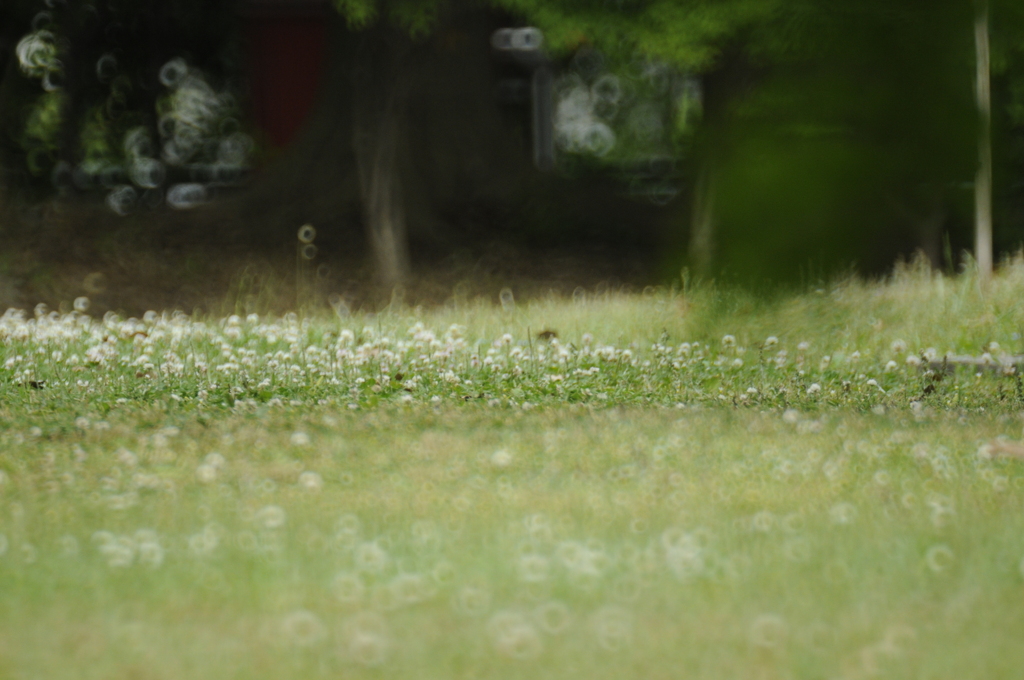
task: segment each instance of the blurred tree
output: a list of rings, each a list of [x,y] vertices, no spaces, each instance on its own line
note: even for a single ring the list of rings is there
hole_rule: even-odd
[[[976,51],[976,19],[983,10],[991,13],[992,73],[1009,87],[1022,75],[1009,55],[1024,42],[1024,5],[1016,0],[997,0],[975,5],[957,0],[824,0],[704,2],[637,0],[633,2],[502,0],[501,4],[522,14],[545,30],[555,49],[571,48],[584,37],[603,50],[645,55],[704,75],[705,113],[695,157],[689,260],[698,271],[709,272],[714,261],[744,278],[795,270],[814,257],[823,268],[857,259],[866,263],[909,245],[922,248],[935,265],[940,264],[943,234],[956,227],[957,212],[965,201],[961,186],[975,178],[978,225],[987,222],[985,165],[987,118],[975,109]],[[1013,97],[997,91],[996,108],[1013,104]],[[1013,121],[1000,114],[1001,125]]]
[[[9,154],[3,166],[23,169],[31,178],[51,180],[63,196],[101,188],[109,191],[108,202],[120,215],[130,211],[142,193],[146,201],[163,200],[159,185],[193,179],[197,162],[215,159],[224,166],[223,151],[205,148],[225,135],[222,128],[232,120],[237,128],[237,106],[233,96],[241,66],[230,28],[233,18],[229,6],[208,0],[175,0],[170,2],[113,0],[93,4],[51,0],[31,2],[19,1],[19,21],[11,23],[16,38],[9,52],[2,91],[11,94],[0,102],[0,115],[6,122],[2,141]],[[20,156],[21,163],[10,163],[10,155]],[[169,198],[183,194],[172,189]]]
[[[408,222],[428,191],[437,191],[446,174],[427,166],[446,163],[421,129],[418,141],[402,136],[411,124],[409,102],[417,101],[420,127],[463,125],[462,136],[499,137],[494,120],[472,132],[453,108],[472,108],[465,89],[442,85],[442,77],[473,73],[475,87],[490,82],[477,64],[489,56],[483,51],[460,51],[457,31],[449,31],[468,11],[485,6],[543,30],[550,56],[564,64],[572,54],[600,52],[608,63],[645,68],[657,64],[702,77],[703,119],[691,144],[690,261],[699,271],[726,264],[742,275],[758,276],[819,257],[822,264],[873,257],[880,239],[892,239],[896,222],[938,262],[943,231],[962,210],[962,184],[974,175],[978,123],[972,95],[974,7],[957,0],[570,0],[331,0],[348,27],[332,57],[326,82],[346,84],[327,89],[320,97],[333,103],[319,117],[317,134],[308,134],[296,145],[306,157],[288,169],[300,184],[312,182],[311,163],[320,163],[321,177],[339,178],[348,164],[356,168],[355,191],[380,277],[387,283],[401,282],[409,272]],[[89,156],[124,157],[127,134],[143,126],[154,140],[175,137],[160,128],[160,109],[174,100],[162,91],[161,70],[179,54],[224,83],[241,68],[230,36],[230,4],[204,0],[149,1],[115,0],[96,6],[57,0],[9,0],[0,7],[0,74],[0,122],[13,120],[27,102],[32,116],[6,131],[4,153],[18,152],[37,175],[80,166]],[[1022,9],[1012,0],[992,0],[992,70],[995,81],[995,138],[1021,139]],[[1013,145],[996,144],[996,187],[1011,186],[1024,164],[1024,153],[1012,156]],[[511,167],[513,142],[492,139],[478,147]],[[480,184],[485,161],[473,156],[453,177]],[[36,36],[31,59],[10,57],[28,36]],[[48,91],[25,94],[25,76],[35,77]],[[489,196],[509,195],[498,179],[490,178]],[[424,46],[445,55],[428,66]],[[409,182],[408,164],[418,164],[418,181]],[[401,150],[415,144],[417,160]],[[73,189],[66,173],[54,177]],[[283,197],[264,192],[265,202]],[[440,107],[441,95],[454,101]]]
[[[984,284],[991,278],[993,266],[992,203],[992,183],[993,177],[992,136],[991,60],[989,5],[988,0],[982,0],[976,3],[975,18],[975,32],[976,100],[978,111],[978,166],[975,178],[975,243],[974,252],[980,278]]]
[[[1004,22],[1012,28],[1024,26],[1024,6],[1017,3],[996,6],[999,13],[993,18],[998,28],[993,33],[992,86],[995,105],[993,109],[993,136],[994,178],[996,213],[994,238],[997,249],[1006,252],[1020,247],[1024,236],[1024,30],[1004,30],[1003,14],[1009,15]]]
[[[979,0],[977,10],[988,12],[987,33],[989,52],[989,103],[986,111],[979,96],[979,176],[984,171],[983,162],[987,160],[992,165],[988,172],[990,207],[980,215],[988,218],[992,232],[988,236],[991,248],[1005,253],[1024,246],[1024,5],[1010,0]],[[985,94],[979,86],[978,95]]]
[[[702,273],[727,264],[740,276],[759,277],[785,267],[793,271],[815,257],[822,268],[857,259],[864,261],[910,244],[921,247],[937,265],[952,205],[962,203],[955,186],[970,179],[978,146],[971,141],[978,126],[970,93],[973,68],[973,7],[957,0],[794,0],[733,0],[711,3],[697,0],[489,0],[543,30],[549,51],[557,58],[588,46],[600,50],[610,61],[658,61],[680,71],[702,74],[704,117],[693,151],[689,262]],[[352,27],[371,35],[387,24],[418,36],[428,31],[459,3],[339,0],[335,3]],[[378,237],[394,232],[388,243],[401,243],[401,215],[385,214],[383,206],[401,205],[399,200],[379,200]],[[356,132],[382,158],[388,156],[386,136]],[[364,205],[373,205],[374,185],[400,191],[395,183],[363,183]],[[367,109],[383,131],[388,97]],[[378,89],[396,80],[380,67],[374,71]],[[401,49],[379,50],[400,59]]]
[[[971,6],[956,2],[856,0],[805,0],[793,3],[758,29],[746,46],[752,58],[764,68],[758,87],[731,109],[721,175],[721,259],[740,277],[784,276],[813,260],[822,272],[855,260],[873,269],[887,266],[893,252],[920,246],[937,265],[951,203],[962,202],[957,186],[973,177],[975,120],[973,100],[973,14]]]
[[[15,53],[15,47],[26,31],[29,30],[34,2],[27,0],[14,0],[0,4],[0,191],[10,182],[7,176],[16,165],[14,158],[16,151],[13,141],[18,134],[15,110],[22,99],[22,95],[18,76],[19,66]]]
[[[401,281],[408,267],[402,197],[396,156],[399,103],[403,93],[403,60],[408,57],[410,40],[428,34],[461,6],[480,4],[448,0],[334,0],[337,7],[352,28],[362,35],[355,69],[354,136],[365,217],[379,268],[386,281]],[[697,72],[720,68],[726,49],[746,31],[768,20],[777,10],[780,0],[730,0],[714,3],[694,0],[492,0],[486,4],[512,13],[526,23],[538,26],[544,33],[548,49],[554,57],[564,57],[584,46],[594,46],[610,59],[628,62],[639,60],[660,61],[680,71]],[[709,170],[703,170],[702,197],[696,201],[695,233],[710,232],[713,188]]]

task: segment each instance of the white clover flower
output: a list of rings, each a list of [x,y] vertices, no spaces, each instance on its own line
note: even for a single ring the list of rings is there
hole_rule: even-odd
[[[730,348],[734,347],[736,344],[736,340],[735,335],[727,334],[723,336],[721,342],[723,347]]]
[[[34,545],[29,543],[22,543],[20,548],[22,559],[25,564],[34,564],[38,557],[38,552]]]
[[[592,344],[593,340],[592,334],[588,333],[584,333],[581,339],[581,341],[584,346],[588,346]]]
[[[490,461],[493,466],[499,468],[505,468],[510,466],[513,461],[513,454],[506,449],[500,449],[491,454]]]
[[[205,464],[219,470],[226,465],[226,460],[223,455],[217,452],[210,452],[204,459]]]
[[[913,354],[909,354],[906,358],[906,364],[911,367],[915,368],[920,366],[922,362],[921,358],[918,356]]]
[[[534,583],[543,582],[549,578],[550,562],[548,558],[542,555],[529,553],[520,556],[518,563],[519,576],[520,580],[528,583]]]
[[[310,647],[321,641],[326,636],[326,630],[319,618],[314,614],[306,610],[297,610],[286,615],[282,622],[282,631],[286,640],[292,644],[302,647]]]
[[[886,363],[884,370],[887,372],[891,372],[896,370],[898,366],[896,362],[891,360]]]
[[[810,558],[812,553],[810,545],[807,540],[798,536],[788,539],[783,545],[783,555],[789,560],[795,562],[805,562]]]
[[[67,558],[76,557],[79,553],[80,549],[78,539],[71,535],[64,535],[58,540],[58,544],[61,550],[61,555]],[[0,557],[6,549],[5,538],[0,533]]]
[[[299,485],[308,491],[317,492],[315,491],[320,491],[323,486],[323,480],[320,474],[313,471],[305,471],[299,475],[298,481]]]
[[[599,645],[607,651],[615,652],[625,650],[632,642],[632,632],[633,624],[631,612],[617,606],[606,606],[596,612],[591,618],[590,625]]]
[[[331,583],[331,589],[337,599],[344,603],[355,603],[360,602],[363,598],[365,590],[365,586],[360,578],[357,574],[343,572],[337,574],[333,579]]]
[[[220,544],[222,529],[217,525],[213,524],[209,524],[201,531],[190,536],[188,542],[189,549],[192,554],[197,557],[203,557],[211,554]]]
[[[567,631],[572,622],[572,616],[568,607],[561,602],[552,600],[541,604],[533,611],[533,618],[542,631],[550,635],[559,635]]]
[[[819,393],[821,390],[821,385],[817,383],[813,383],[807,388],[806,393],[809,395],[813,395]]]
[[[107,506],[112,510],[117,510],[121,511],[129,509],[137,504],[139,497],[136,491],[131,491],[126,493],[113,495],[106,498]]]
[[[140,538],[139,534],[143,532],[137,532],[136,537],[138,541],[138,562],[153,569],[159,568],[163,563],[165,554],[165,550],[152,532]]]
[[[255,520],[266,529],[276,529],[281,527],[285,524],[287,516],[284,510],[280,507],[276,505],[267,505],[256,512]]]
[[[800,418],[799,410],[791,409],[787,409],[783,414],[782,418],[784,422],[790,424],[794,424],[798,422]]]
[[[930,570],[936,573],[941,573],[947,570],[951,567],[955,557],[953,551],[949,546],[942,544],[938,544],[930,547],[927,551],[925,557],[926,564]]]
[[[350,658],[357,663],[370,667],[377,666],[386,661],[390,648],[390,639],[386,622],[379,614],[368,612],[363,612],[346,621],[343,630],[343,637],[346,649]]]
[[[807,351],[810,347],[810,343],[806,341],[801,341],[797,346],[797,350],[801,352]]]
[[[361,543],[356,549],[354,555],[354,561],[357,568],[361,571],[373,573],[378,573],[384,571],[388,566],[390,562],[390,555],[375,541]]]
[[[691,533],[685,532],[675,527],[671,527],[662,533],[661,542],[665,552],[666,564],[671,572],[679,579],[685,581],[702,574],[705,569],[705,551],[699,539]]]
[[[310,444],[310,439],[309,435],[305,433],[300,431],[296,431],[291,435],[290,440],[293,446],[306,446]]]
[[[106,535],[101,537],[99,549],[101,554],[105,557],[109,566],[115,568],[127,568],[133,564],[136,556],[137,547],[135,543],[130,537],[109,535],[109,539]],[[94,536],[95,542],[97,534],[104,534],[108,532],[97,532]]]
[[[891,351],[897,354],[902,354],[906,352],[908,347],[906,342],[902,339],[898,339],[893,341],[890,347]]]
[[[778,344],[779,340],[776,336],[768,336],[763,344],[766,349],[773,347]]]
[[[846,525],[850,524],[855,520],[857,512],[855,507],[851,504],[846,502],[842,502],[834,506],[830,509],[830,516],[834,524],[841,525]]]
[[[543,650],[543,643],[541,637],[527,617],[517,612],[509,611],[499,611],[489,619],[487,628],[496,651],[504,655],[517,660],[526,660],[536,658]]]
[[[396,575],[388,585],[388,590],[396,605],[411,606],[429,600],[436,594],[437,590],[422,574],[414,572],[409,572]]]
[[[996,449],[994,445],[990,442],[987,442],[980,445],[976,453],[977,459],[985,461],[990,460],[994,457]]]
[[[455,598],[453,603],[455,608],[463,614],[471,616],[479,616],[485,613],[489,610],[491,603],[491,595],[488,589],[477,585],[466,585],[461,588]]]
[[[759,512],[754,515],[752,525],[755,531],[766,533],[770,531],[774,527],[775,521],[775,515],[769,511],[765,510]]]
[[[782,617],[772,614],[758,616],[752,623],[749,632],[749,639],[753,646],[765,649],[773,649],[781,647],[785,643],[788,636],[788,628]]]
[[[215,481],[217,477],[217,467],[207,464],[202,464],[196,468],[196,477],[199,482],[205,484],[209,484]]]
[[[133,452],[124,448],[120,448],[115,453],[118,462],[130,468],[136,467],[138,463],[138,456]]]

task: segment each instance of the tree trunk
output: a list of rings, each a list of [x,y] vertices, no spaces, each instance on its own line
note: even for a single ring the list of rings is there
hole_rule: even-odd
[[[18,76],[18,62],[16,57],[10,56],[7,60],[0,74],[0,190],[4,189],[9,181],[9,175],[13,176],[15,172],[15,162],[16,150],[14,134],[17,130],[18,112],[18,99],[16,91],[16,80]]]
[[[365,227],[379,278],[384,285],[395,286],[407,281],[410,270],[404,200],[400,173],[399,156],[403,141],[403,125],[405,94],[402,71],[411,46],[408,39],[397,31],[382,27],[375,27],[366,32],[356,53],[353,68],[353,147],[356,161]]]
[[[714,238],[715,224],[714,215],[715,189],[714,174],[709,161],[705,161],[701,169],[695,186],[689,250],[689,258],[695,273],[699,277],[706,277],[711,273],[714,257]]]
[[[940,187],[933,185],[928,185],[916,190],[904,189],[900,194],[901,198],[891,199],[894,212],[912,228],[915,239],[916,251],[924,255],[934,269],[941,269],[943,265],[943,233],[949,216]]]
[[[924,255],[934,269],[941,269],[943,264],[942,241],[943,230],[947,219],[947,213],[941,197],[936,191],[933,196],[926,213],[918,217],[914,222],[919,249]]]
[[[989,54],[989,23],[987,2],[982,1],[979,6],[975,22],[977,101],[979,113],[978,152],[978,167],[975,184],[975,255],[980,279],[984,282],[991,278],[993,267],[992,210],[992,170],[991,125],[990,63]]]

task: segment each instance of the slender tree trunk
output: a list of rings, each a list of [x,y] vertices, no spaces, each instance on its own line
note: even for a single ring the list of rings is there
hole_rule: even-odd
[[[947,214],[940,195],[936,192],[932,196],[925,214],[918,216],[914,223],[916,229],[919,248],[934,269],[942,269],[942,238],[943,228],[946,222]]]
[[[18,62],[16,57],[10,56],[7,60],[0,74],[0,190],[4,189],[8,181],[8,174],[14,175],[14,141],[7,130],[13,129],[17,118],[17,100],[15,90],[15,81],[18,76]]]
[[[992,208],[992,160],[991,137],[991,110],[988,3],[983,0],[978,7],[975,23],[977,104],[979,112],[978,155],[979,163],[975,183],[975,256],[981,281],[986,281],[991,278],[993,267]]]
[[[715,188],[714,173],[708,160],[700,170],[695,189],[689,249],[689,257],[695,273],[701,278],[710,275],[714,259],[715,219]]]
[[[402,139],[405,96],[401,71],[409,48],[407,40],[396,31],[378,27],[368,30],[357,52],[353,69],[353,146],[356,159],[365,226],[380,280],[390,286],[401,284],[409,278],[410,268],[403,192],[399,164]]]

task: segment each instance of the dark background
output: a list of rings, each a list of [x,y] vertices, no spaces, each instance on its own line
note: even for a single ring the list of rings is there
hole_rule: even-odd
[[[708,275],[753,286],[810,284],[840,272],[886,273],[895,261],[921,251],[934,266],[954,271],[971,245],[976,154],[971,7],[905,1],[896,13],[850,12],[843,2],[814,31],[820,43],[788,56],[763,58],[758,35],[733,36],[702,78],[705,118],[678,158],[678,197],[662,206],[628,194],[628,178],[613,168],[566,162],[557,173],[540,173],[531,164],[529,109],[499,103],[495,87],[517,69],[496,59],[488,41],[495,28],[522,24],[519,17],[478,7],[451,9],[428,36],[414,39],[388,26],[353,31],[333,8],[314,2],[217,2],[116,3],[97,3],[95,17],[67,19],[60,25],[68,104],[60,143],[45,162],[76,161],[75,121],[106,92],[88,77],[96,56],[113,45],[137,86],[110,121],[111,129],[144,119],[157,97],[156,72],[176,55],[238,95],[243,129],[257,141],[250,177],[239,186],[217,189],[210,203],[184,212],[158,205],[121,218],[106,207],[103,192],[56,189],[50,172],[32,172],[20,131],[41,89],[19,69],[14,49],[44,6],[41,2],[9,2],[0,7],[0,237],[0,304],[66,300],[90,273],[108,307],[193,306],[220,294],[264,297],[262,304],[287,304],[293,293],[269,294],[268,288],[293,289],[306,271],[321,295],[343,295],[356,305],[392,295],[373,281],[353,146],[353,69],[358,67],[357,49],[375,31],[396,56],[387,77],[401,94],[401,143],[395,171],[401,175],[413,272],[405,296],[443,302],[460,283],[483,292],[512,282],[538,293],[608,283],[635,287],[676,282],[686,266],[696,183],[702,167],[715,167],[715,263]],[[996,248],[1002,256],[1016,251],[1024,234],[1024,116],[1016,117],[1024,94],[1014,50],[1008,50],[995,79]],[[295,233],[304,222],[317,226],[315,260],[297,263]],[[555,55],[556,67],[564,69],[573,55]],[[909,29],[926,14],[928,26]]]

